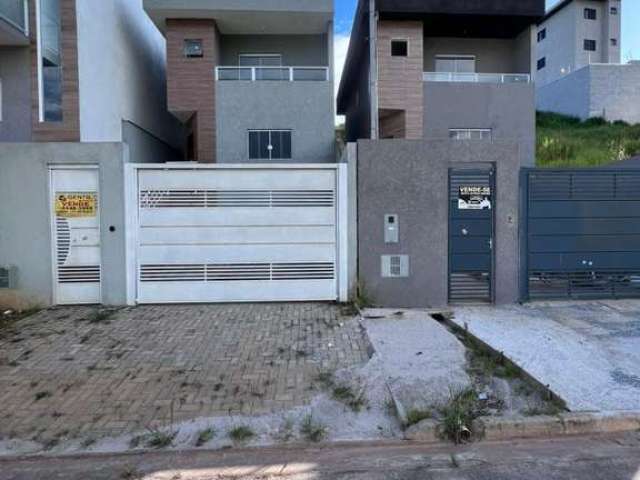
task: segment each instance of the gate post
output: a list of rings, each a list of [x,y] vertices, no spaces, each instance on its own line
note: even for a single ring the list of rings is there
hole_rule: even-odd
[[[125,257],[126,279],[126,299],[127,305],[132,306],[137,303],[137,243],[138,221],[138,170],[136,164],[124,164],[124,200],[125,222]]]
[[[337,236],[337,257],[336,261],[338,296],[339,302],[347,302],[349,299],[349,247],[349,184],[348,179],[349,171],[347,163],[339,163],[336,168],[337,212],[337,220],[336,224]]]
[[[519,188],[520,192],[519,221],[519,263],[520,293],[520,302],[524,302],[529,301],[528,259],[528,243],[529,189],[529,177],[531,169],[527,168],[522,168],[520,172],[520,183]]]

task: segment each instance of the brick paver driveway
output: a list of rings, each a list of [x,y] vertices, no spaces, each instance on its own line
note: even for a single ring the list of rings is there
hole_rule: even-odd
[[[84,307],[50,309],[23,320],[0,333],[0,438],[32,439],[44,443],[87,436],[118,435],[171,420],[178,422],[194,418],[233,414],[259,414],[278,411],[307,403],[315,394],[318,373],[363,363],[367,358],[366,340],[356,320],[338,305],[315,304],[285,304],[150,306],[120,309],[113,312]]]

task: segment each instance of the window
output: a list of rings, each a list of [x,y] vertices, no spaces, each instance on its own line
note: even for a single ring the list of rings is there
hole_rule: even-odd
[[[192,58],[203,58],[203,45],[201,39],[184,39],[184,53],[185,57]]]
[[[617,15],[618,13],[618,8],[616,7],[611,7],[610,10],[611,15]]]
[[[292,159],[292,132],[289,130],[251,130],[249,133],[249,160],[267,160]]]
[[[244,67],[282,67],[282,54],[239,54],[239,66]]]
[[[446,55],[438,55],[435,62],[436,72],[457,73],[475,73],[475,63],[476,61],[475,56],[471,56],[465,55],[466,56]]]
[[[455,140],[486,140],[491,141],[492,137],[492,129],[449,129],[449,138]]]
[[[584,11],[584,18],[588,20],[596,20],[597,18],[597,10],[592,8],[585,8]]]
[[[596,40],[591,40],[585,39],[584,42],[584,50],[587,51],[596,51],[597,43],[596,45]]]
[[[391,40],[391,55],[395,57],[408,57],[408,40]]]
[[[38,69],[40,122],[61,122],[63,118],[62,101],[63,92],[62,83],[63,79],[61,57],[61,19],[60,0],[39,0],[38,5],[39,13],[38,50]]]
[[[543,41],[546,37],[546,28],[545,28],[538,32],[537,37],[537,41],[539,42]]]
[[[613,38],[609,41],[611,42],[611,46],[615,47],[619,44],[618,43],[617,39]]]
[[[541,70],[545,68],[546,66],[546,57],[543,57],[537,61],[537,70]]]

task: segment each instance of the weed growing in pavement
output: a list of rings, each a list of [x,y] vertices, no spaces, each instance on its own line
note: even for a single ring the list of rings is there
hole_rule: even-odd
[[[407,427],[417,424],[424,420],[433,418],[433,414],[431,410],[413,409],[407,413],[407,417],[406,426]]]
[[[322,424],[318,422],[314,421],[312,414],[306,416],[303,420],[301,424],[300,431],[301,435],[307,440],[311,442],[317,443],[321,441],[326,437],[327,433],[327,427]]]
[[[215,429],[211,427],[206,429],[199,432],[196,441],[195,446],[200,447],[204,445],[210,441],[215,437],[216,433]]]
[[[441,431],[444,436],[456,444],[460,444],[473,439],[472,423],[481,414],[479,406],[477,393],[471,388],[467,388],[459,391],[451,390],[449,400],[440,410],[442,417]]]
[[[228,436],[236,443],[244,443],[255,437],[254,431],[249,427],[245,425],[241,425],[233,428],[228,432]]]

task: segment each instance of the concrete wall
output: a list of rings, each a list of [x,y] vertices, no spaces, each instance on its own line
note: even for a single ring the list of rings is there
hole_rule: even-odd
[[[491,128],[494,141],[514,141],[520,144],[523,166],[535,166],[535,92],[533,84],[484,84],[445,82],[424,82],[424,139],[448,139],[450,128]]]
[[[134,163],[159,163],[180,161],[183,160],[182,153],[149,132],[132,123],[127,121],[122,121],[123,136],[123,140],[128,149],[128,159]]]
[[[49,165],[100,165],[100,211],[101,221],[103,300],[105,304],[124,304],[126,300],[124,189],[123,175],[126,152],[123,144],[113,143],[87,144],[71,143],[2,144],[0,155],[0,264],[16,265],[18,269],[18,287],[16,291],[0,291],[0,305],[8,304],[23,307],[33,305],[49,306],[52,301],[52,261],[49,177]],[[115,232],[109,232],[109,226],[115,226]]]
[[[79,57],[81,142],[122,142],[122,120],[131,121],[176,147],[182,145],[184,132],[179,122],[167,112],[166,89],[166,63],[165,40],[142,8],[142,0],[114,0],[97,2],[93,0],[77,0],[78,48]]]
[[[622,120],[631,123],[640,123],[640,64],[616,65],[599,64],[585,67],[550,84],[538,89],[536,93],[538,110],[560,113],[586,119],[592,117],[603,117],[609,121]]]
[[[456,142],[445,140],[432,141],[390,140],[360,140],[358,144],[358,214],[359,278],[377,305],[399,307],[439,307],[447,304],[448,261],[448,169],[455,166],[492,163],[496,164],[497,186],[495,209],[496,221],[495,256],[496,260],[495,283],[497,303],[513,303],[519,299],[518,275],[519,267],[518,238],[519,183],[520,157],[517,144],[511,143]],[[410,278],[382,279],[380,255],[405,254],[410,256]],[[399,214],[399,244],[385,244],[383,222],[384,214]]]
[[[222,35],[221,40],[221,65],[230,66],[238,65],[239,59],[239,54],[266,53],[282,54],[282,66],[329,66],[329,57],[327,35]]]
[[[30,81],[31,71],[29,49],[24,47],[0,47],[0,80],[2,84],[2,95],[1,104],[2,112],[0,124],[0,142],[18,142],[31,141],[31,85]]]
[[[248,129],[292,129],[292,163],[335,162],[335,137],[333,107],[333,82],[236,82],[216,82],[216,116],[218,137],[217,146],[217,161],[221,163],[238,163],[249,162],[248,141]]]
[[[536,60],[546,58],[546,67],[540,70],[534,70],[536,84],[540,87],[547,84],[576,69],[576,34],[578,18],[576,2],[565,7],[538,27],[538,32],[546,28],[546,38],[536,44],[536,51],[535,56]]]
[[[523,52],[519,40],[513,39],[452,38],[443,37],[425,37],[424,42],[424,72],[435,72],[436,55],[476,55],[476,72],[481,73],[529,73],[529,58],[527,52]]]
[[[371,102],[369,90],[369,73],[370,63],[367,49],[367,54],[362,56],[358,70],[357,84],[353,87],[346,112],[345,119],[345,124],[347,141],[354,142],[363,138],[370,138],[371,132]]]

